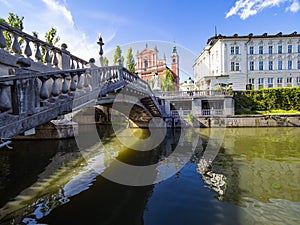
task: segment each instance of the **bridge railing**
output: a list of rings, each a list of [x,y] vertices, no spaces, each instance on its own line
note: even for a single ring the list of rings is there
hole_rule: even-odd
[[[89,63],[88,68],[65,70],[53,71],[41,73],[23,69],[17,69],[15,75],[0,76],[0,114],[7,113],[14,115],[30,115],[52,107],[56,107],[56,104],[68,100],[72,100],[75,93],[78,95],[84,95],[91,91],[97,90],[99,91],[104,90],[106,85],[110,88],[122,88],[121,84],[132,84],[135,89],[136,90],[154,98],[154,96],[150,88],[146,82],[139,78],[137,74],[132,73],[122,66],[97,67]],[[159,109],[159,106],[154,99],[155,104]]]
[[[150,99],[152,103],[155,107],[161,114],[162,112],[161,106],[159,105],[157,100],[154,94],[146,81],[142,80],[137,74],[131,72],[122,66],[118,65],[120,66],[116,66],[102,67],[95,70],[100,76],[101,90],[99,94],[100,98],[107,96],[105,95],[112,92],[116,92],[120,89],[127,86],[132,89],[137,93],[144,98],[139,99],[141,100],[145,98]]]
[[[119,86],[122,81],[125,85],[128,84],[133,84],[137,90],[138,89],[152,96],[154,95],[151,89],[145,81],[140,78],[137,74],[131,72],[122,66],[108,66],[106,67],[100,67],[96,69],[95,68],[95,72],[99,74],[99,82],[100,82],[105,86],[107,86],[112,89],[114,87],[114,83],[117,88]]]
[[[88,62],[72,54],[65,49],[67,48],[66,44],[62,44],[62,48],[55,47],[33,36],[23,32],[8,25],[4,23],[0,22],[0,48],[1,54],[5,57],[0,57],[0,64],[5,65],[17,67],[21,65],[29,67],[35,63],[46,66],[49,68],[66,69],[74,69],[83,68]],[[10,38],[11,44],[6,41],[5,36],[7,36]]]
[[[67,100],[71,100],[75,94],[77,92],[81,93],[90,91],[92,87],[92,79],[90,73],[86,72],[88,69],[78,69],[74,70],[69,70],[41,73],[23,70],[19,71],[14,75],[0,76],[0,114],[7,113],[14,115],[22,115],[24,116],[33,114],[39,112],[52,106],[55,107],[57,103]]]
[[[167,92],[161,91],[155,91],[155,95],[161,97],[186,97],[191,96],[189,97],[202,96],[228,96],[232,95],[232,91],[225,91],[227,90],[222,91],[208,90],[197,90],[192,91],[171,91]]]

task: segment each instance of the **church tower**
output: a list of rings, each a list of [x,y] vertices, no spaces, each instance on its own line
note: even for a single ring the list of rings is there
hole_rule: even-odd
[[[178,87],[180,78],[179,77],[179,56],[177,52],[176,46],[174,45],[172,53],[171,60],[172,70],[175,82],[177,87]]]

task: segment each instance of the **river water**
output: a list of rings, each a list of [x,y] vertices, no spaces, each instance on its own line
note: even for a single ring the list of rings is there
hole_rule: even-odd
[[[217,224],[222,225],[267,224],[300,224],[300,128],[243,128],[167,130],[165,134],[160,134],[157,130],[123,129],[115,131],[109,126],[97,127],[97,133],[89,125],[80,128],[80,138],[63,140],[23,141],[13,141],[13,150],[0,149],[0,224],[49,224],[53,225],[66,224],[146,225]],[[147,151],[138,151],[155,132],[159,133],[158,137],[164,135],[160,144]],[[120,166],[119,162],[130,166],[133,170]],[[154,169],[143,172],[150,164]]]

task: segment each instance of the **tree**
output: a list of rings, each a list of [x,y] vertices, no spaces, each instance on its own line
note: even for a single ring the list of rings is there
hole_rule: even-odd
[[[132,47],[128,48],[126,62],[127,68],[130,72],[135,73],[135,62],[132,52],[132,48],[130,48]]]
[[[103,58],[103,62],[104,66],[108,66],[109,65],[109,61],[107,57],[106,56]]]
[[[119,45],[117,45],[115,50],[114,57],[113,65],[117,65],[118,64],[118,60],[121,59],[121,62],[123,65],[124,61],[124,57],[122,55],[122,51]]]
[[[173,91],[175,90],[175,86],[174,77],[171,71],[166,69],[166,70],[163,71],[163,74],[160,81],[161,87],[162,90],[165,91]]]
[[[50,32],[46,32],[45,37],[45,41],[51,45],[55,46],[58,42],[59,42],[60,38],[61,37],[57,36],[57,30],[55,28],[51,27],[52,28],[48,31]]]
[[[19,17],[19,16],[15,14],[10,12],[7,20],[0,18],[0,21],[22,31],[24,28],[23,23],[24,17]],[[10,33],[6,31],[4,31],[4,36],[6,40],[6,44],[7,44],[5,49],[8,50],[9,50],[12,43],[12,37]],[[20,46],[21,44],[22,46],[23,41],[21,38],[19,41]]]

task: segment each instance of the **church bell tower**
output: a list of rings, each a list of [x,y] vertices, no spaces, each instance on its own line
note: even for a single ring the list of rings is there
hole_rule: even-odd
[[[174,78],[176,85],[177,87],[179,84],[179,79],[180,81],[179,76],[179,56],[177,52],[176,46],[174,45],[172,53],[171,60],[172,70]]]

